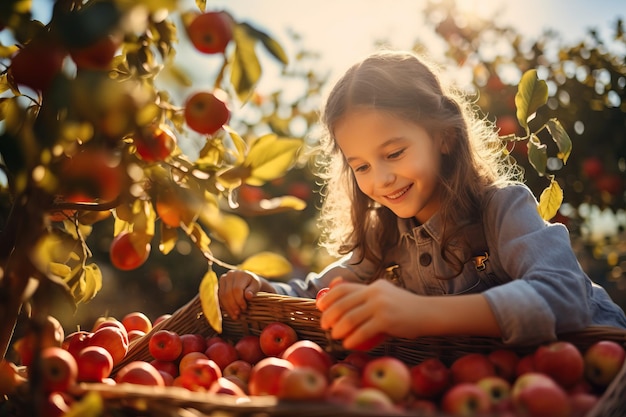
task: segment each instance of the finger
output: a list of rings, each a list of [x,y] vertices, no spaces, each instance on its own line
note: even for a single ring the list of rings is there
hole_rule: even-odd
[[[321,303],[325,303],[326,307],[322,311],[320,323],[321,328],[325,330],[335,327],[337,322],[345,315],[366,301],[362,298],[360,288],[358,288],[350,292],[346,291],[347,285],[346,288],[342,288],[340,293],[339,288],[330,290],[320,301]]]
[[[341,340],[351,335],[367,322],[371,318],[369,309],[361,304],[360,305],[356,305],[346,310],[334,323],[331,329],[331,338]]]

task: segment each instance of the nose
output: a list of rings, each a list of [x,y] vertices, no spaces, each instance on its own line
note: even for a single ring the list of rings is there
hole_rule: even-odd
[[[392,170],[389,169],[383,165],[378,168],[375,172],[375,184],[377,188],[383,188],[387,187],[392,184],[395,180],[395,175]]]

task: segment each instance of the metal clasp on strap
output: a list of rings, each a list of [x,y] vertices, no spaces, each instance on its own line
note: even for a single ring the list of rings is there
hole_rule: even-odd
[[[483,252],[485,253],[482,255],[477,256],[473,257],[473,262],[474,260],[476,270],[478,271],[482,271],[486,269],[486,268],[485,262],[488,260],[489,256],[487,252]]]
[[[396,264],[390,266],[385,268],[384,277],[387,280],[398,286],[403,287],[404,287],[404,283],[400,275],[400,266]]]

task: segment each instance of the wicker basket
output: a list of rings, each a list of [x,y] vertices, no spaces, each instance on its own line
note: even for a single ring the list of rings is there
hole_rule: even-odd
[[[330,338],[329,334],[319,327],[320,311],[316,308],[314,300],[266,293],[259,293],[249,304],[246,312],[236,321],[225,314],[223,318],[223,329],[222,336],[228,339],[237,340],[247,334],[259,335],[264,327],[271,322],[280,321],[288,324],[294,328],[301,339],[309,339],[321,345],[335,358],[340,359],[349,353],[343,348],[339,342]],[[458,357],[470,353],[487,353],[500,348],[514,349],[520,356],[529,353],[536,349],[538,345],[506,345],[500,340],[495,338],[468,336],[457,336],[453,337],[424,337],[413,340],[397,338],[389,338],[383,343],[369,352],[373,356],[390,355],[401,359],[410,365],[418,363],[429,357],[437,357],[449,364]],[[196,296],[168,319],[155,326],[150,333],[132,342],[127,355],[114,369],[114,373],[128,362],[135,360],[151,360],[147,342],[153,333],[163,328],[181,333],[198,333],[208,337],[216,333],[203,317],[200,299]],[[600,402],[586,417],[626,417],[626,363],[618,376],[601,398]],[[558,339],[570,341],[583,351],[597,340],[612,340],[626,346],[626,330],[605,326],[592,326],[583,331],[561,334]],[[272,406],[273,412],[267,415],[280,415],[280,407]],[[246,404],[250,409],[259,404],[254,402]],[[262,403],[267,412],[268,404]],[[329,415],[323,413],[314,415]]]

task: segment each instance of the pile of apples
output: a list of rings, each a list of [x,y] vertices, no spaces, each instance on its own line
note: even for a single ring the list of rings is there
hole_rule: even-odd
[[[521,355],[512,350],[499,349],[486,354],[468,352],[447,365],[435,356],[413,365],[393,356],[373,356],[365,351],[350,351],[341,358],[334,357],[313,341],[300,338],[293,327],[278,321],[267,324],[258,335],[247,335],[234,340],[219,335],[183,334],[164,329],[149,332],[164,316],[152,322],[144,313],[133,312],[119,320],[109,317],[99,319],[90,331],[76,331],[66,336],[57,320],[49,316],[41,334],[41,353],[38,363],[41,385],[48,398],[43,415],[54,417],[67,413],[76,398],[71,394],[77,383],[132,384],[181,387],[193,391],[235,396],[243,398],[270,395],[284,401],[314,402],[336,408],[375,410],[383,414],[419,413],[423,415],[482,416],[486,415],[536,417],[544,416],[555,417],[585,416],[624,367],[626,348],[613,340],[598,340],[583,352],[570,342],[557,341],[539,346],[529,354]],[[9,395],[28,383],[28,373],[35,357],[33,334],[28,333],[13,344],[23,367],[4,360],[0,369],[0,387],[2,394]],[[128,353],[129,342],[140,336],[148,337],[150,359],[121,362]]]

